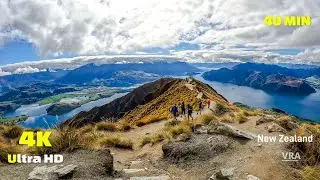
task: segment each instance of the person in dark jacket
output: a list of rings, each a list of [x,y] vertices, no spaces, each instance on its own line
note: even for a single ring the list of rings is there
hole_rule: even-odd
[[[181,114],[185,116],[186,111],[185,104],[186,103],[182,102],[181,107]]]
[[[193,121],[192,113],[193,111],[192,105],[191,107],[188,103],[187,107],[188,121],[190,116]]]

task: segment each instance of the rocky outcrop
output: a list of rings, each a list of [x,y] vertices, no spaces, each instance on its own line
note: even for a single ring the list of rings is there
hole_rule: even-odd
[[[73,174],[77,167],[76,165],[71,164],[66,166],[61,165],[51,166],[38,166],[34,168],[32,172],[30,172],[28,179],[29,180],[52,180],[62,178],[68,178],[72,177]]]
[[[282,127],[279,125],[275,123],[273,123],[269,125],[268,124],[267,129],[269,133],[272,132],[279,132],[286,133],[286,130]]]
[[[257,136],[253,134],[239,129],[224,123],[220,123],[210,129],[208,132],[208,133],[213,134],[221,134],[237,138],[241,138],[251,140],[255,139]]]
[[[181,142],[170,142],[166,144],[162,147],[164,159],[168,161],[173,163],[188,162],[192,162],[193,160],[197,161],[206,160],[207,158],[216,156],[225,151],[229,148],[231,148],[233,141],[232,139],[226,136],[218,135],[213,136],[207,135],[192,135],[187,141]]]

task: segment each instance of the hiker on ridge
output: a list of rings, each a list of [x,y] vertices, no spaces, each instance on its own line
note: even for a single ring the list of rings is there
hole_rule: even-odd
[[[186,111],[185,104],[186,103],[182,102],[181,107],[181,114],[185,116]]]
[[[210,104],[211,102],[209,98],[207,101],[208,108],[210,108]]]
[[[188,121],[190,116],[193,121],[192,112],[193,110],[192,105],[191,107],[188,103],[187,107],[188,119]]]
[[[172,113],[175,120],[177,120],[178,110],[178,108],[176,104],[174,104],[174,105],[171,109],[171,113]]]

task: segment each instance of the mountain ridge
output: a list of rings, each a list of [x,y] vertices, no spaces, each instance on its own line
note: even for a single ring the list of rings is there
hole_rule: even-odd
[[[201,100],[205,104],[204,100],[209,98],[230,106],[232,106],[224,97],[219,94],[210,86],[192,78],[185,79],[167,78],[158,79],[160,80],[145,84],[137,88],[128,94],[109,103],[103,106],[95,108],[87,112],[81,112],[74,117],[64,122],[63,125],[72,125],[81,126],[86,124],[90,124],[106,120],[123,120],[129,122],[136,122],[143,119],[152,118],[170,118],[170,109],[173,104],[179,104],[184,101],[186,105],[189,104],[196,110],[198,108],[198,104]]]

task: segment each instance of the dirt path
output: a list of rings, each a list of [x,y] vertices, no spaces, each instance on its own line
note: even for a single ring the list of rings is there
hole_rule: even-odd
[[[144,156],[148,153],[148,156],[153,156],[153,160],[155,157],[160,158],[162,154],[161,144],[152,146],[153,147],[147,146],[140,148],[139,146],[141,138],[149,134],[153,134],[161,130],[164,126],[166,122],[174,119],[170,118],[172,119],[163,120],[159,122],[148,124],[142,127],[138,127],[127,132],[122,132],[110,133],[110,135],[117,136],[124,138],[129,139],[133,142],[133,151],[116,149],[117,148],[111,148],[111,152],[114,157],[115,167],[118,171],[128,167],[128,163],[136,160],[141,158],[138,157]],[[210,107],[209,109],[206,105],[201,112],[201,115],[207,114],[211,114],[215,108],[216,104],[214,101],[211,101]],[[199,111],[194,111],[191,116],[195,119],[200,116]],[[177,119],[181,121],[187,119],[187,117],[181,114]]]

